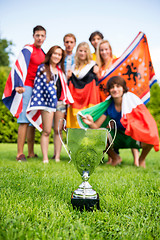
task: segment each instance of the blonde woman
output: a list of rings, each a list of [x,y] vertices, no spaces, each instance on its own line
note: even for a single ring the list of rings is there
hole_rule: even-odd
[[[108,40],[102,40],[99,44],[97,50],[97,62],[99,69],[99,73],[98,71],[97,75],[99,79],[103,78],[106,74],[107,71],[115,61],[116,59],[116,58],[112,53],[112,49],[110,44]]]
[[[79,128],[79,126],[76,115],[78,111],[92,106],[100,102],[99,92],[98,87],[98,79],[95,73],[96,69],[95,63],[96,62],[92,61],[92,57],[88,43],[84,42],[83,42],[78,45],[78,46],[76,50],[75,59],[75,63],[73,67],[72,71],[68,71],[68,74],[67,74],[69,89],[71,93],[74,100],[74,103],[69,105],[67,111],[67,127],[70,128]]]

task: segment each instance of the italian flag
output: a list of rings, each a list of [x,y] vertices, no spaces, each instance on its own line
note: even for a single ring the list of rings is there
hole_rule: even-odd
[[[156,123],[154,119],[147,108],[146,107],[141,100],[141,99],[134,94],[130,92],[128,92],[123,94],[122,103],[122,110],[121,112],[122,116],[121,120],[120,120],[125,129],[125,134],[131,137],[137,141],[153,145],[155,150],[155,151],[159,151],[159,138],[158,131]],[[112,100],[110,95],[105,101],[95,106],[85,110],[81,111],[77,114],[78,124],[79,122],[80,127],[84,128],[88,128],[88,127],[82,120],[81,116],[88,114],[92,116],[94,121],[95,121],[106,111]],[[105,126],[107,126],[107,122],[106,121]],[[104,127],[104,123],[103,126],[101,127]]]

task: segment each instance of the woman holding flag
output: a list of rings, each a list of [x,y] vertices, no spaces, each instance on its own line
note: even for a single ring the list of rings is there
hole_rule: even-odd
[[[102,80],[105,76],[108,70],[111,66],[116,60],[116,59],[115,55],[113,58],[112,49],[112,48],[108,40],[101,40],[99,44],[97,50],[97,62],[99,69],[97,72],[98,79]],[[101,90],[105,91],[105,93],[107,92],[105,86],[101,85],[99,85],[100,91],[100,95],[101,101],[104,101],[106,97],[105,95],[105,97],[101,94]],[[104,89],[101,89],[102,88]]]
[[[58,125],[59,119],[64,117],[65,114],[66,104],[73,103],[73,99],[69,91],[64,73],[64,51],[61,47],[56,45],[50,48],[46,55],[43,63],[39,66],[35,80],[33,92],[29,105],[27,109],[27,117],[32,124],[41,132],[43,128],[41,139],[41,146],[43,157],[43,162],[48,164],[48,151],[49,137],[51,130],[54,116],[54,131],[55,135],[54,139],[55,161],[60,161],[61,144],[58,133]],[[60,133],[62,130],[62,126],[60,126]]]
[[[68,74],[67,74],[69,89],[73,97],[74,101],[74,103],[69,105],[67,111],[67,128],[79,128],[79,125],[77,121],[77,113],[81,110],[95,105],[100,102],[99,92],[98,87],[98,79],[95,73],[95,68],[96,68],[95,64],[96,64],[93,60],[92,62],[92,57],[88,43],[84,42],[83,42],[78,45],[78,46],[76,50],[75,59],[75,63],[73,66],[73,71],[68,71]]]
[[[114,143],[113,147],[117,149],[124,148],[133,148],[142,149],[141,155],[139,157],[139,166],[145,168],[145,159],[150,150],[154,146],[155,151],[159,151],[159,140],[158,131],[156,123],[151,115],[148,110],[140,99],[134,94],[128,91],[125,80],[119,76],[111,77],[107,83],[107,90],[110,95],[105,101],[97,105],[92,108],[82,111],[78,114],[78,118],[80,126],[84,127],[83,122],[91,128],[96,129],[100,127],[106,121],[108,116],[116,121],[117,127],[117,134]],[[120,156],[110,147],[108,154],[112,159],[112,166],[119,164],[122,160]],[[98,114],[101,111],[102,115]],[[85,119],[84,117],[80,117],[85,115]],[[91,113],[91,115],[88,114]]]

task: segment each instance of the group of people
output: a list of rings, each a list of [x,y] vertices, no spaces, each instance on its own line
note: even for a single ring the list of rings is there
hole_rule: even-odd
[[[46,31],[44,27],[38,25],[33,30],[34,43],[31,45],[27,45],[22,49],[21,54],[26,58],[25,63],[27,66],[27,73],[21,77],[19,73],[23,68],[22,57],[17,60],[12,70],[7,82],[11,81],[15,83],[10,95],[4,97],[3,102],[8,108],[8,102],[12,96],[13,103],[13,95],[21,98],[22,105],[19,114],[15,114],[18,118],[17,122],[19,123],[17,144],[18,146],[16,161],[27,161],[23,151],[25,141],[27,136],[28,150],[28,158],[38,157],[34,152],[34,140],[35,128],[42,130],[41,141],[41,148],[43,156],[43,163],[49,163],[48,152],[49,136],[51,132],[52,126],[54,126],[54,151],[53,158],[56,162],[60,162],[61,144],[59,134],[62,135],[63,121],[59,122],[61,118],[66,118],[67,122],[67,128],[81,128],[77,120],[77,115],[81,110],[95,106],[105,100],[100,96],[98,80],[105,76],[107,71],[116,60],[112,53],[112,49],[110,44],[99,31],[93,32],[88,39],[96,51],[92,55],[90,49],[88,42],[83,42],[78,45],[74,55],[73,50],[76,45],[76,37],[70,33],[65,35],[63,41],[64,41],[65,51],[60,46],[56,45],[50,48],[46,55],[41,48],[46,38]],[[88,115],[82,120],[92,128],[99,128],[105,120],[107,115],[114,119],[117,123],[118,130],[125,132],[125,126],[120,122],[121,116],[123,94],[128,91],[124,79],[116,76],[107,83],[108,96],[109,94],[113,100],[112,106],[94,123],[92,116]],[[131,148],[133,152],[135,165],[145,167],[145,158],[148,153],[155,144],[142,143],[137,144],[138,139],[134,138],[126,147]],[[119,149],[123,146],[119,145],[115,145],[108,151],[109,159],[108,163],[114,166],[120,163],[121,159],[119,155]],[[143,149],[140,158],[138,150],[141,146]],[[12,73],[14,71],[17,75]]]

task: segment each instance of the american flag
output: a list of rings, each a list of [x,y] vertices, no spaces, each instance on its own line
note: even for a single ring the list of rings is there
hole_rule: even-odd
[[[19,55],[11,71],[7,80],[2,98],[2,100],[6,107],[9,109],[13,116],[17,117],[18,119],[20,112],[21,114],[23,102],[22,101],[22,94],[17,93],[15,90],[16,87],[23,86],[27,75],[27,70],[29,65],[31,54],[33,50],[33,49],[32,45],[26,45],[22,50]]]
[[[26,115],[28,119],[40,132],[43,130],[41,114],[41,110],[53,111],[54,112],[56,111],[57,101],[57,93],[54,85],[54,81],[52,79],[48,84],[46,81],[46,73],[44,70],[44,66],[43,64],[38,67],[38,68],[34,84],[34,86],[32,94],[26,113]],[[62,100],[64,104],[70,104],[74,102],[68,87],[67,85],[67,81],[65,76],[61,69],[57,67],[58,74],[60,78],[62,89],[61,96],[59,100]],[[43,72],[43,74],[39,73]]]
[[[109,79],[113,76],[120,76],[124,78],[126,80],[127,86],[130,92],[132,92],[138,96],[143,102],[145,105],[150,99],[150,87],[157,81],[152,63],[149,50],[147,39],[145,34],[141,32],[139,32],[139,33],[130,45],[121,56],[117,59],[106,73],[106,74],[103,78],[99,79],[99,87],[101,100],[104,101],[108,95],[107,94],[106,84]]]

